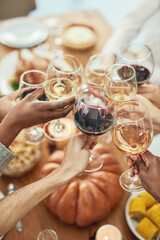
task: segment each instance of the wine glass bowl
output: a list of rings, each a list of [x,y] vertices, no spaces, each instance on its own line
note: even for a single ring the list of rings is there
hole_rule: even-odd
[[[85,73],[85,77],[86,81],[89,86],[98,86],[103,87],[105,79],[105,71],[107,67],[107,64],[105,64],[105,56],[103,55],[99,55],[95,54],[97,55],[93,55],[90,57],[86,66]]]
[[[78,89],[80,89],[82,84],[83,84],[83,67],[79,59],[76,57],[72,55],[65,54],[64,56],[69,58],[73,60],[76,65],[77,71],[77,83]]]
[[[115,121],[114,125],[112,129],[112,136],[114,144],[123,152],[132,155],[140,155],[146,151],[150,145],[152,141],[153,135],[153,129],[152,120],[150,116],[147,108],[139,103],[134,101],[128,101],[130,102],[125,102],[120,105],[118,105],[115,111]],[[121,175],[120,179],[120,183],[122,187],[127,191],[142,191],[143,189],[141,185],[140,180],[137,175],[134,178],[130,177],[131,172],[132,171],[128,170]]]
[[[150,48],[146,44],[140,43],[130,43],[120,49],[120,54],[118,58],[118,62],[121,63],[125,63],[129,64],[133,66],[136,72],[137,83],[140,84],[144,84],[142,83],[148,82],[152,75],[154,68],[154,61],[152,52]]]
[[[103,89],[99,87],[88,87],[83,90],[79,93],[77,101],[75,102],[74,111],[74,117],[76,125],[79,130],[85,134],[89,136],[96,136],[101,135],[108,131],[111,127],[114,121],[114,103],[112,100],[111,104],[106,98],[103,92]]]
[[[104,83],[104,90],[106,97],[116,101],[117,103],[120,102],[133,99],[136,94],[137,90],[137,82],[134,68],[132,66],[124,64],[114,64],[112,65],[106,69],[106,79]]]

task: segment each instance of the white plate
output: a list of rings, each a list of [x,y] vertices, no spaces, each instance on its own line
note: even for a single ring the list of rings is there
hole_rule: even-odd
[[[32,47],[42,42],[46,39],[48,35],[48,31],[44,25],[34,20],[29,19],[25,18],[17,18],[15,19],[9,20],[5,23],[4,23],[0,29],[0,42],[10,47],[17,48]]]
[[[127,223],[129,227],[132,232],[137,238],[141,240],[145,240],[144,238],[137,233],[136,229],[135,229],[138,224],[138,221],[131,219],[128,213],[129,211],[129,207],[131,199],[136,197],[141,193],[132,193],[128,199],[126,204],[125,211],[125,215]]]

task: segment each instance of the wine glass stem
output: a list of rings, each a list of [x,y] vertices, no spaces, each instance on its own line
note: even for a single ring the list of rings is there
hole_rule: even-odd
[[[63,129],[63,123],[62,125],[59,119],[56,121],[56,123],[54,127],[54,131],[57,132],[61,132]]]

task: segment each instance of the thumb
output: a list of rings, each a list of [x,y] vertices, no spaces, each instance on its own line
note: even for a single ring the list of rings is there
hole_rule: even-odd
[[[37,89],[33,92],[29,94],[29,98],[32,100],[34,100],[40,98],[44,93],[45,92],[44,87],[41,87]]]

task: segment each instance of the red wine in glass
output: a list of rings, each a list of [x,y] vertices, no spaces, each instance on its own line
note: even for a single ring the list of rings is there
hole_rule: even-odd
[[[84,106],[79,109],[78,110],[75,114],[74,116],[76,125],[79,130],[85,134],[89,135],[90,136],[96,136],[101,135],[107,132],[111,127],[113,125],[114,119],[111,113],[109,112],[105,109],[99,109],[99,108],[95,106],[89,107]]]
[[[133,66],[136,72],[137,83],[140,84],[144,84],[142,83],[147,82],[150,77],[150,75],[151,75],[149,70],[145,67],[141,65],[132,65],[134,64],[130,65]]]
[[[150,77],[150,75],[151,75],[149,70],[145,67],[141,65],[137,65],[131,64],[132,67],[134,67],[136,73],[137,83],[139,84],[143,84],[143,83],[148,81]],[[118,72],[119,76],[122,76],[122,78],[126,79],[130,77],[132,73],[129,69],[130,68],[124,67],[123,67],[119,69]]]
[[[37,88],[32,88],[28,89],[22,93],[21,98],[22,99],[29,94],[35,91]],[[48,99],[45,93],[40,97],[39,96],[38,100],[43,101],[47,101]]]

